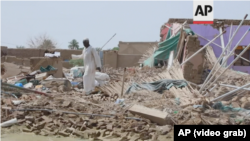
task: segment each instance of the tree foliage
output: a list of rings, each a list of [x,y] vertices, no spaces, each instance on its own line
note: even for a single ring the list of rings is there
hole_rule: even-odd
[[[70,42],[69,43],[68,48],[71,49],[75,49],[75,50],[79,49],[79,42],[78,44],[77,40],[74,39]]]
[[[117,50],[118,52],[119,48],[120,47],[115,47],[111,50]]]
[[[73,61],[73,59],[68,62],[74,66],[84,66],[83,59],[82,58],[80,59],[74,59]]]

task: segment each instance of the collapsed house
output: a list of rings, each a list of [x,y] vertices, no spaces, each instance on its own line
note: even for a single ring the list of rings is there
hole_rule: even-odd
[[[233,20],[215,19],[214,25],[193,24],[192,19],[169,19],[169,21],[163,25],[162,25],[160,33],[161,41],[158,45],[158,48],[155,50],[148,50],[142,58],[144,65],[149,66],[157,66],[160,61],[168,61],[172,50],[173,52],[173,58],[176,58],[182,64],[187,57],[194,56],[188,60],[183,67],[183,71],[185,79],[189,81],[197,84],[201,84],[204,80],[208,71],[212,69],[211,66],[207,66],[205,58],[206,49],[203,50],[194,55],[196,52],[209,43],[213,39],[217,36],[215,40],[208,45],[212,46],[212,47],[216,57],[219,58],[222,53],[222,49],[229,46],[229,49],[223,54],[229,55],[230,51],[232,51],[237,44],[237,47],[234,52],[227,60],[226,65],[229,65],[243,50],[249,43],[250,34],[247,34],[250,27],[250,20],[245,20],[240,27],[231,42],[229,39],[232,37],[235,30],[238,26],[241,20]],[[250,50],[248,50],[229,68],[234,70],[249,74],[250,64]],[[222,34],[219,39],[218,35]],[[225,31],[225,35],[221,33]]]
[[[201,31],[192,29],[192,21],[188,20],[178,22],[171,20],[162,27],[161,42],[156,46],[149,46],[147,51],[137,50],[141,55],[126,55],[138,57],[129,65],[138,66],[133,64],[144,63],[144,68],[132,67],[123,69],[112,69],[118,66],[117,61],[112,62],[113,68],[109,67],[102,70],[110,77],[109,81],[102,86],[97,88],[100,90],[94,95],[84,96],[80,90],[79,92],[73,82],[71,88],[64,81],[70,78],[53,78],[46,76],[36,77],[45,82],[38,86],[39,92],[32,90],[34,87],[29,87],[29,90],[8,84],[2,82],[2,99],[1,118],[2,120],[1,127],[8,127],[15,124],[20,126],[22,132],[28,132],[46,136],[53,135],[66,137],[70,136],[79,137],[87,139],[91,138],[97,140],[110,140],[115,138],[117,140],[166,140],[173,137],[173,130],[172,126],[180,124],[189,125],[250,125],[250,95],[249,91],[250,83],[250,78],[248,73],[241,73],[229,68],[250,48],[250,41],[246,42],[247,47],[232,61],[228,60],[238,46],[224,55],[214,53],[215,49],[212,45],[211,41],[216,41],[223,33],[223,31],[214,37],[209,38],[207,42],[201,41],[195,32]],[[25,72],[28,76],[20,76],[14,79],[28,79],[33,73],[28,72],[26,68],[22,67],[18,73]],[[109,56],[112,61],[117,59],[117,52],[108,56],[104,56],[104,65]],[[167,69],[166,66],[158,68],[152,67],[162,63],[167,63]],[[130,52],[125,47],[120,52],[125,52],[123,55]],[[204,73],[206,69],[210,70],[203,79]],[[243,20],[236,29],[247,22]],[[73,79],[74,82],[81,78],[82,74],[77,78]],[[12,67],[18,68],[19,66],[8,64]],[[236,45],[240,45],[239,40],[236,40]],[[59,84],[54,82],[64,80]],[[34,65],[41,64],[35,61]],[[62,84],[64,89],[59,90]],[[220,45],[219,40],[216,44]],[[208,38],[205,33],[204,37]],[[229,61],[230,65],[226,65]],[[46,91],[49,93],[42,93]]]

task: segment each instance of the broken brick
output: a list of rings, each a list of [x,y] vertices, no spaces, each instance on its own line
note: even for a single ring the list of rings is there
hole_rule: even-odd
[[[25,116],[25,119],[29,121],[34,122],[34,117],[32,116]]]
[[[24,128],[21,130],[24,132],[32,132],[33,130],[32,129]]]
[[[151,120],[152,121],[161,125],[166,125],[168,123],[172,124],[172,120],[169,118],[168,113],[164,112],[154,109],[149,108],[139,105],[133,105],[129,110],[131,113],[136,114]]]
[[[71,104],[71,102],[69,101],[64,101],[62,105],[64,107],[69,107]]]
[[[110,124],[106,126],[107,130],[112,130],[113,129],[113,125],[111,124]]]
[[[76,118],[78,116],[74,114],[68,114],[68,117],[71,118]]]
[[[59,131],[58,134],[65,137],[69,136],[70,134],[63,131]]]
[[[52,119],[46,116],[42,116],[42,119],[47,123],[49,123],[53,121]]]

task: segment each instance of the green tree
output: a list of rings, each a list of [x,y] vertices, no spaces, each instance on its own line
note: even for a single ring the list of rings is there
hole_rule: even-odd
[[[68,49],[69,47],[69,49],[73,49],[77,50],[79,47],[79,43],[74,39],[70,42],[69,43]]]
[[[115,47],[111,50],[117,50],[118,52],[119,48],[120,47]]]
[[[22,46],[16,46],[17,49],[24,49],[26,47]]]

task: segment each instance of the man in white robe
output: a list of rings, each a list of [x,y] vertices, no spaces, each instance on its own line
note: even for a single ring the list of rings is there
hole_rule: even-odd
[[[79,58],[83,58],[84,67],[85,71],[83,77],[83,82],[85,94],[88,95],[92,93],[95,88],[95,74],[96,70],[99,70],[101,73],[101,64],[99,56],[96,50],[89,44],[89,40],[88,39],[84,39],[86,40],[83,40],[83,44],[85,48],[84,47],[83,51],[81,55],[74,55],[74,56]]]

